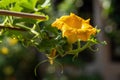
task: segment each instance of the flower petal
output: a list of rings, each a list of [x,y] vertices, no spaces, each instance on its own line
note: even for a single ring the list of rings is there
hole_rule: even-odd
[[[95,35],[95,34],[97,30],[98,29],[94,28],[89,24],[90,20],[90,19],[85,20],[78,16],[72,13],[68,16],[63,16],[55,21],[56,22],[53,22],[52,26],[56,27],[62,31],[62,36],[67,38],[68,42],[71,43],[75,43],[78,39],[79,41],[79,39],[83,41],[87,41],[90,37],[91,35]]]

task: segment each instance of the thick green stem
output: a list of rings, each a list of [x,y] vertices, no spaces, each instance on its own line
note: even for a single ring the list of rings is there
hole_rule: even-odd
[[[69,44],[69,50],[72,50],[73,48],[73,46],[70,42]]]
[[[82,51],[89,47],[90,43],[90,42],[91,41],[87,42],[84,46],[74,50],[69,51],[66,53],[73,54],[77,54]]]
[[[77,44],[79,49],[81,46],[80,40],[79,39],[77,43],[79,44]]]
[[[31,30],[31,28],[25,26],[20,24],[16,24],[16,26],[23,28],[27,30]]]
[[[0,25],[5,25],[5,24],[8,20],[8,16],[6,16],[4,22]]]
[[[28,31],[26,29],[14,27],[14,28],[10,26],[6,26],[8,27],[1,25],[0,24],[0,29],[7,29],[11,30],[24,31]]]

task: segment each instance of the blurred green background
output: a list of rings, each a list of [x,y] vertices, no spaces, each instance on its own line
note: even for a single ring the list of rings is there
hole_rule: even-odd
[[[96,61],[96,56],[94,56],[98,53],[93,52],[88,49],[79,54],[78,58],[73,61],[71,55],[63,58],[58,58],[53,66],[49,65],[49,63],[47,62],[41,63],[41,64],[37,69],[37,76],[35,76],[34,70],[37,64],[45,60],[46,60],[45,56],[41,53],[37,51],[38,50],[33,47],[26,47],[17,42],[13,45],[8,44],[11,40],[5,36],[4,43],[0,44],[0,49],[4,51],[5,51],[3,55],[0,51],[0,80],[105,80],[103,74],[98,71],[93,71],[94,73],[87,71],[86,68],[89,65],[87,64],[91,64]],[[91,18],[91,24],[95,26],[97,25],[94,20],[99,18],[95,18],[95,10],[97,10],[97,7],[95,7],[95,4],[100,5],[101,9],[100,14],[102,18],[101,21],[103,21],[102,24],[103,26],[100,26],[100,28],[102,27],[102,33],[103,31],[105,37],[107,37],[109,47],[110,47],[109,51],[111,52],[109,57],[111,62],[118,62],[119,65],[120,63],[120,35],[119,37],[120,31],[120,5],[119,7],[120,0],[51,0],[51,6],[47,9],[42,11],[49,15],[50,18],[51,19],[46,22],[42,23],[42,25],[48,26],[52,25],[51,24],[55,19],[60,17],[60,16],[69,14],[72,12],[85,19]],[[3,46],[5,45],[9,47],[9,51],[7,54],[7,49],[4,47]],[[63,69],[63,73],[61,73],[62,71]],[[115,79],[118,80],[120,79]]]

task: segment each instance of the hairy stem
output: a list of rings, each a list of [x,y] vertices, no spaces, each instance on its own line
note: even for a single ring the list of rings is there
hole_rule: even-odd
[[[0,29],[7,29],[20,31],[28,31],[26,29],[14,27],[14,28],[9,26],[5,27],[7,26],[0,25]]]
[[[5,10],[0,10],[0,15],[13,16],[27,18],[38,19],[42,20],[46,20],[46,17],[45,16],[32,14],[29,13],[17,12]]]

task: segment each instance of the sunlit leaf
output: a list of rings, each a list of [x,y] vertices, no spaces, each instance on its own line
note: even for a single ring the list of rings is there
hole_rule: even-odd
[[[10,9],[10,10],[15,11],[22,12],[20,11],[24,8],[20,7],[20,5],[16,4],[15,5],[15,6],[11,8]]]
[[[40,2],[37,6],[38,11],[49,7],[50,5],[50,0],[45,0],[44,3],[42,3]]]
[[[28,10],[34,11],[37,1],[38,0],[26,0],[22,2],[21,2],[20,6],[24,8],[25,11],[28,11],[26,10],[30,11]]]
[[[18,0],[1,0],[0,3],[0,8],[5,8],[6,9],[14,6],[15,5],[13,4],[18,2]]]
[[[44,8],[45,7],[51,6],[50,5],[50,0],[45,0],[45,2],[40,6]]]

